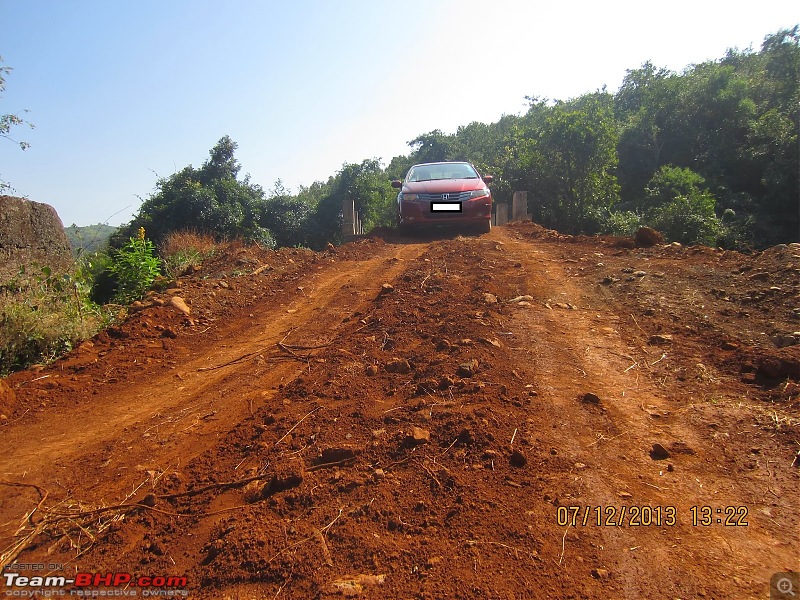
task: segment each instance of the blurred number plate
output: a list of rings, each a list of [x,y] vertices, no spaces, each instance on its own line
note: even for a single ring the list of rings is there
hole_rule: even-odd
[[[460,202],[431,202],[431,212],[453,212],[458,213],[462,212],[462,207]]]

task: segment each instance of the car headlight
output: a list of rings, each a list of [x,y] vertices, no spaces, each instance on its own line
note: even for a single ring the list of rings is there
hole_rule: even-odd
[[[401,194],[400,199],[401,201],[405,201],[412,202],[418,200],[418,194],[410,193],[403,193],[405,194]]]
[[[488,196],[490,192],[488,188],[484,188],[484,189],[475,190],[470,193],[470,199],[482,198]]]

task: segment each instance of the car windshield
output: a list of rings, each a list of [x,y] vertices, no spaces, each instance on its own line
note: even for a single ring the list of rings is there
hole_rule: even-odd
[[[442,163],[440,164],[431,164],[414,166],[410,169],[406,179],[409,182],[415,182],[437,180],[466,179],[478,179],[478,174],[470,164],[466,163]]]

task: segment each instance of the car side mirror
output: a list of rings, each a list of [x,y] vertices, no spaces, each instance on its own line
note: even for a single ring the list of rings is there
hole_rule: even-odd
[[[394,180],[391,182],[391,186],[398,189],[402,188],[402,181],[398,180]]]
[[[484,177],[483,175],[483,181],[487,184],[491,184],[493,181],[493,176],[489,175],[485,175]]]

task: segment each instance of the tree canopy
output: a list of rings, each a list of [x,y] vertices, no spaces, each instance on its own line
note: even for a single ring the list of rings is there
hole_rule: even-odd
[[[243,237],[270,245],[318,247],[341,240],[342,200],[352,198],[366,229],[395,223],[395,195],[389,180],[401,178],[414,163],[447,160],[469,160],[484,174],[492,174],[495,201],[509,201],[514,190],[528,190],[529,211],[537,222],[567,232],[628,234],[645,223],[663,231],[669,239],[748,248],[800,240],[800,36],[797,26],[768,35],[758,51],[730,49],[723,58],[690,66],[678,74],[648,62],[628,71],[617,93],[600,90],[561,102],[531,97],[525,114],[504,116],[494,123],[469,122],[450,135],[438,129],[420,134],[409,142],[409,154],[395,157],[385,167],[377,158],[343,166],[334,176],[293,193],[278,181],[269,195],[247,178],[239,179],[240,166],[234,157],[236,145],[227,135],[220,140],[199,170],[191,166],[158,181],[156,192],[145,200],[136,218],[121,235],[123,239],[142,225],[156,241],[172,229],[191,228],[209,232],[218,237]]]
[[[266,199],[264,191],[259,185],[251,183],[248,175],[242,180],[236,179],[241,168],[234,156],[237,145],[230,137],[224,135],[209,152],[209,159],[198,169],[190,165],[166,178],[160,178],[156,185],[156,192],[144,200],[136,217],[112,238],[112,245],[119,246],[130,238],[141,226],[158,246],[171,231],[190,230],[211,234],[219,239],[229,239],[239,237],[274,247],[275,243],[271,233],[266,227]]]

